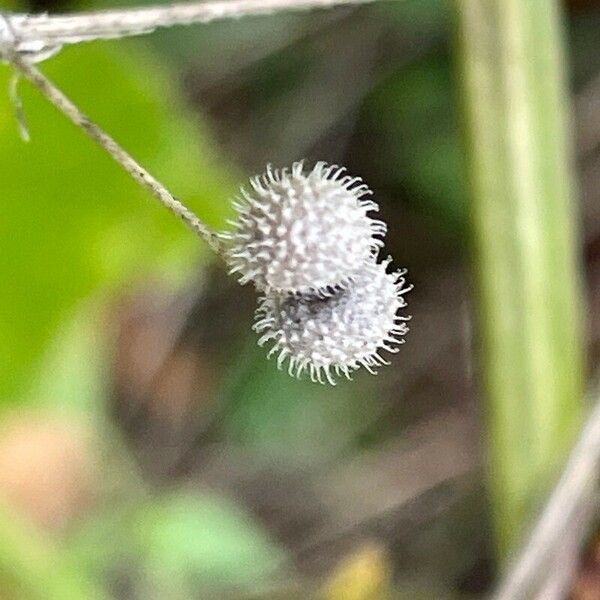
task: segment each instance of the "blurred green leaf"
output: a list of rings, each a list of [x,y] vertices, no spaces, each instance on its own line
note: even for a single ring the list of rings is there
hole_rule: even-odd
[[[108,598],[102,589],[83,571],[73,562],[72,557],[44,536],[29,521],[22,519],[13,511],[2,505],[0,509],[0,588],[3,598],[22,600],[100,600]]]
[[[430,36],[440,31],[445,32],[451,15],[450,6],[445,0],[404,0],[400,2],[388,2],[375,4],[371,9],[384,15],[387,20],[402,30],[420,34],[424,36]]]
[[[55,413],[74,410],[85,413],[87,419],[100,418],[102,406],[101,399],[106,398],[106,385],[110,380],[107,373],[110,363],[109,335],[101,307],[103,303],[101,297],[80,306],[72,317],[64,319],[45,351],[30,381],[29,389],[23,397],[29,404],[48,407]]]
[[[256,335],[250,334],[247,345],[240,353],[246,358],[234,368],[238,371],[229,374],[230,387],[225,394],[228,411],[222,420],[223,434],[230,442],[266,458],[275,457],[298,466],[328,460],[344,451],[350,442],[355,440],[377,413],[377,395],[372,391],[377,381],[366,372],[356,372],[353,383],[341,378],[335,387],[311,382],[306,374],[299,380],[290,376],[285,369],[278,371],[275,360],[266,360],[267,349],[256,346]]]
[[[177,579],[186,579],[191,583],[200,581],[228,586],[251,585],[273,574],[283,561],[283,553],[250,518],[237,507],[221,496],[179,494],[165,497],[162,502],[153,503],[138,513],[132,524],[146,568],[165,585]]]
[[[246,513],[225,497],[211,493],[178,492],[164,495],[151,501],[125,509],[105,511],[85,523],[79,533],[69,540],[68,548],[85,570],[109,578],[119,573],[122,565],[127,565],[127,569],[141,590],[149,590],[140,597],[170,599],[204,597],[202,590],[229,590],[233,588],[251,588],[266,581],[284,564],[285,553]]]
[[[5,283],[0,301],[0,401],[18,396],[60,323],[80,301],[99,289],[109,289],[158,271],[177,280],[188,276],[205,247],[89,140],[32,88],[22,83],[20,88],[33,141],[25,145],[18,137],[16,124],[6,94],[0,94],[0,165],[3,175],[3,213],[0,222],[0,275]],[[214,151],[205,125],[190,116],[178,98],[173,80],[161,68],[158,57],[143,51],[137,42],[120,42],[118,46],[95,44],[69,49],[43,67],[49,75],[96,121],[211,225],[221,225],[229,210],[228,195],[232,188],[229,168]],[[6,89],[10,72],[7,67],[0,68],[0,89]]]
[[[463,164],[453,103],[450,66],[448,57],[442,53],[437,53],[395,73],[375,90],[368,101],[365,110],[366,117],[379,143],[383,146],[377,157],[383,157],[382,163],[373,167],[386,174],[386,179],[392,178],[392,184],[407,190],[416,205],[424,212],[433,214],[457,233],[464,231],[466,215],[466,199],[463,176]]]

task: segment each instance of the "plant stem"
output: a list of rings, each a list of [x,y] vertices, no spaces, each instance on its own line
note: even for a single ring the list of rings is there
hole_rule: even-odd
[[[580,298],[570,149],[568,141],[566,100],[558,6],[556,0],[455,0],[458,31],[458,57],[469,177],[474,270],[481,356],[481,378],[487,407],[489,483],[499,554],[504,555],[521,536],[534,508],[563,461],[581,418],[583,348],[581,329]]]
[[[359,5],[369,3],[376,0],[205,0],[201,1],[152,6],[129,7],[119,9],[50,15],[46,14],[10,14],[6,16],[18,38],[17,51],[35,52],[63,45],[101,39],[109,39],[150,33],[158,28],[205,23],[219,20],[240,18],[250,16],[275,14],[279,12],[302,11]],[[3,38],[3,28],[0,22],[0,42]]]
[[[550,496],[548,501],[536,524],[521,551],[515,558],[510,569],[496,590],[493,600],[512,600],[516,598],[533,597],[531,592],[534,585],[547,578],[552,561],[561,557],[566,564],[554,566],[554,573],[570,566],[560,554],[570,537],[574,536],[572,545],[576,555],[583,539],[588,535],[588,527],[593,519],[599,474],[600,460],[600,403],[597,386],[593,393],[595,403],[558,483]]]
[[[153,196],[175,215],[181,219],[190,229],[205,241],[219,256],[223,253],[222,243],[217,235],[189,209],[173,196],[164,185],[155,178],[132,157],[111,137],[93,122],[59,89],[34,66],[29,63],[10,47],[6,47],[1,50],[7,60],[51,102],[60,110],[76,125],[85,131],[89,137],[99,145],[137,182],[151,192]]]

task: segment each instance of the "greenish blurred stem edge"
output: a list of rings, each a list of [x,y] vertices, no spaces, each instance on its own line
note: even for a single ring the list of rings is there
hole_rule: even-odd
[[[0,587],[0,591],[3,597],[21,600],[106,600],[107,597],[99,586],[84,573],[58,548],[43,537],[32,524],[25,521],[4,506],[0,506]]]
[[[454,0],[456,23],[456,56],[467,163],[472,251],[472,268],[475,286],[474,306],[478,321],[478,357],[487,430],[488,481],[498,554],[502,558],[514,547],[562,463],[582,419],[583,349],[580,272],[577,254],[576,219],[573,202],[572,154],[568,134],[568,107],[562,50],[561,19],[557,0]]]

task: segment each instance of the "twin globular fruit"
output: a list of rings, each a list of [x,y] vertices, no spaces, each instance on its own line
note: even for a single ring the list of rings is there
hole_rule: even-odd
[[[335,375],[350,377],[351,372],[363,366],[371,372],[385,361],[379,351],[396,352],[407,330],[406,317],[397,314],[406,305],[403,295],[412,288],[405,285],[404,272],[386,273],[391,258],[378,263],[377,258],[386,230],[386,224],[368,216],[379,209],[361,178],[346,176],[344,168],[319,162],[309,172],[305,172],[303,162],[297,162],[289,169],[273,170],[269,167],[266,173],[251,179],[252,192],[242,191],[234,206],[238,214],[231,232],[222,236],[228,241],[226,260],[242,284],[252,282],[261,293],[254,328],[260,334],[259,345],[272,340],[270,355],[277,354],[280,368],[287,359],[289,374],[298,376],[306,370],[314,381],[335,383]]]

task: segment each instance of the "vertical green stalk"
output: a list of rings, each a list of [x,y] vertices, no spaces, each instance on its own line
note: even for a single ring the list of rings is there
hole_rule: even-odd
[[[461,89],[470,194],[471,222],[481,378],[486,403],[489,464],[489,484],[499,552],[502,556],[516,541],[563,459],[580,421],[582,390],[582,338],[580,322],[580,294],[571,167],[559,10],[557,0],[455,0],[458,30],[457,57]]]

